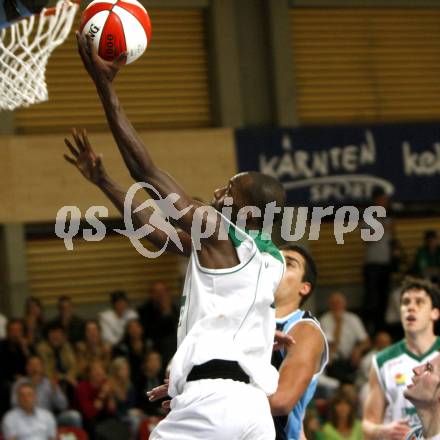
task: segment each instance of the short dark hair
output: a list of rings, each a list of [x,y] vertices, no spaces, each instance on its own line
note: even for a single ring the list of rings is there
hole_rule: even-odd
[[[298,245],[292,244],[286,244],[279,247],[280,251],[290,251],[299,253],[303,258],[305,262],[304,274],[302,280],[303,282],[307,282],[311,285],[311,289],[309,294],[303,297],[300,302],[300,307],[305,303],[313,292],[316,286],[318,274],[316,265],[314,260],[310,253],[304,248]]]
[[[122,290],[117,290],[110,293],[110,297],[112,305],[116,304],[118,301],[123,300],[127,302],[128,302],[128,298],[126,292]]]
[[[404,279],[401,287],[400,298],[402,298],[403,294],[411,290],[424,290],[431,300],[433,308],[436,308],[440,310],[440,291],[438,286],[429,281],[425,279],[412,277],[408,277]]]
[[[285,203],[286,197],[285,191],[283,186],[276,178],[257,171],[249,171],[245,173],[250,179],[249,183],[241,187],[242,190],[247,202],[251,206],[255,206],[261,210],[262,218],[259,219],[260,227],[263,227],[264,217],[266,206],[270,203],[275,202],[276,207],[282,208],[280,212],[275,212],[273,217],[274,223],[278,223],[282,218],[282,214]]]

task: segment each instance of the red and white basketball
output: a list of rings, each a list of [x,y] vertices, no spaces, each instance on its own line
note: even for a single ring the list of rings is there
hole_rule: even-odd
[[[113,61],[123,52],[127,52],[127,57],[126,64],[130,64],[140,57],[146,49],[151,38],[151,24],[149,16],[142,4],[135,0],[93,0],[83,12],[81,19],[80,30],[83,34],[89,34],[93,40],[94,45],[99,55],[104,59],[108,61]]]

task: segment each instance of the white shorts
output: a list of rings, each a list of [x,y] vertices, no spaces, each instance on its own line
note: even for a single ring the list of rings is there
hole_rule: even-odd
[[[186,383],[183,393],[171,400],[171,412],[156,427],[150,435],[150,440],[271,440],[275,440],[275,431],[267,395],[261,390],[251,385],[227,379],[205,379]]]

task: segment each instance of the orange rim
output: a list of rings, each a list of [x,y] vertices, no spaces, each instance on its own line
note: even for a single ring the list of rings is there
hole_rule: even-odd
[[[56,7],[50,7],[52,8],[48,8],[44,13],[45,16],[50,16],[55,15],[56,11]],[[82,0],[66,0],[67,2],[76,4],[80,4],[80,1]],[[36,15],[38,15],[37,13]]]

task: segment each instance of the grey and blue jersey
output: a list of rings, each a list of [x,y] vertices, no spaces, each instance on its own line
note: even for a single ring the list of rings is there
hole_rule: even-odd
[[[276,432],[276,440],[299,440],[302,427],[302,423],[305,413],[308,404],[313,397],[317,386],[319,376],[323,371],[328,361],[328,355],[329,353],[327,341],[318,321],[310,312],[299,309],[283,318],[276,318],[277,329],[285,333],[290,332],[293,327],[299,323],[309,322],[320,330],[325,342],[325,348],[322,358],[319,372],[315,373],[310,383],[302,396],[289,414],[285,416],[275,416],[274,421]],[[285,352],[283,350],[273,353],[272,363],[278,370],[284,358]]]

